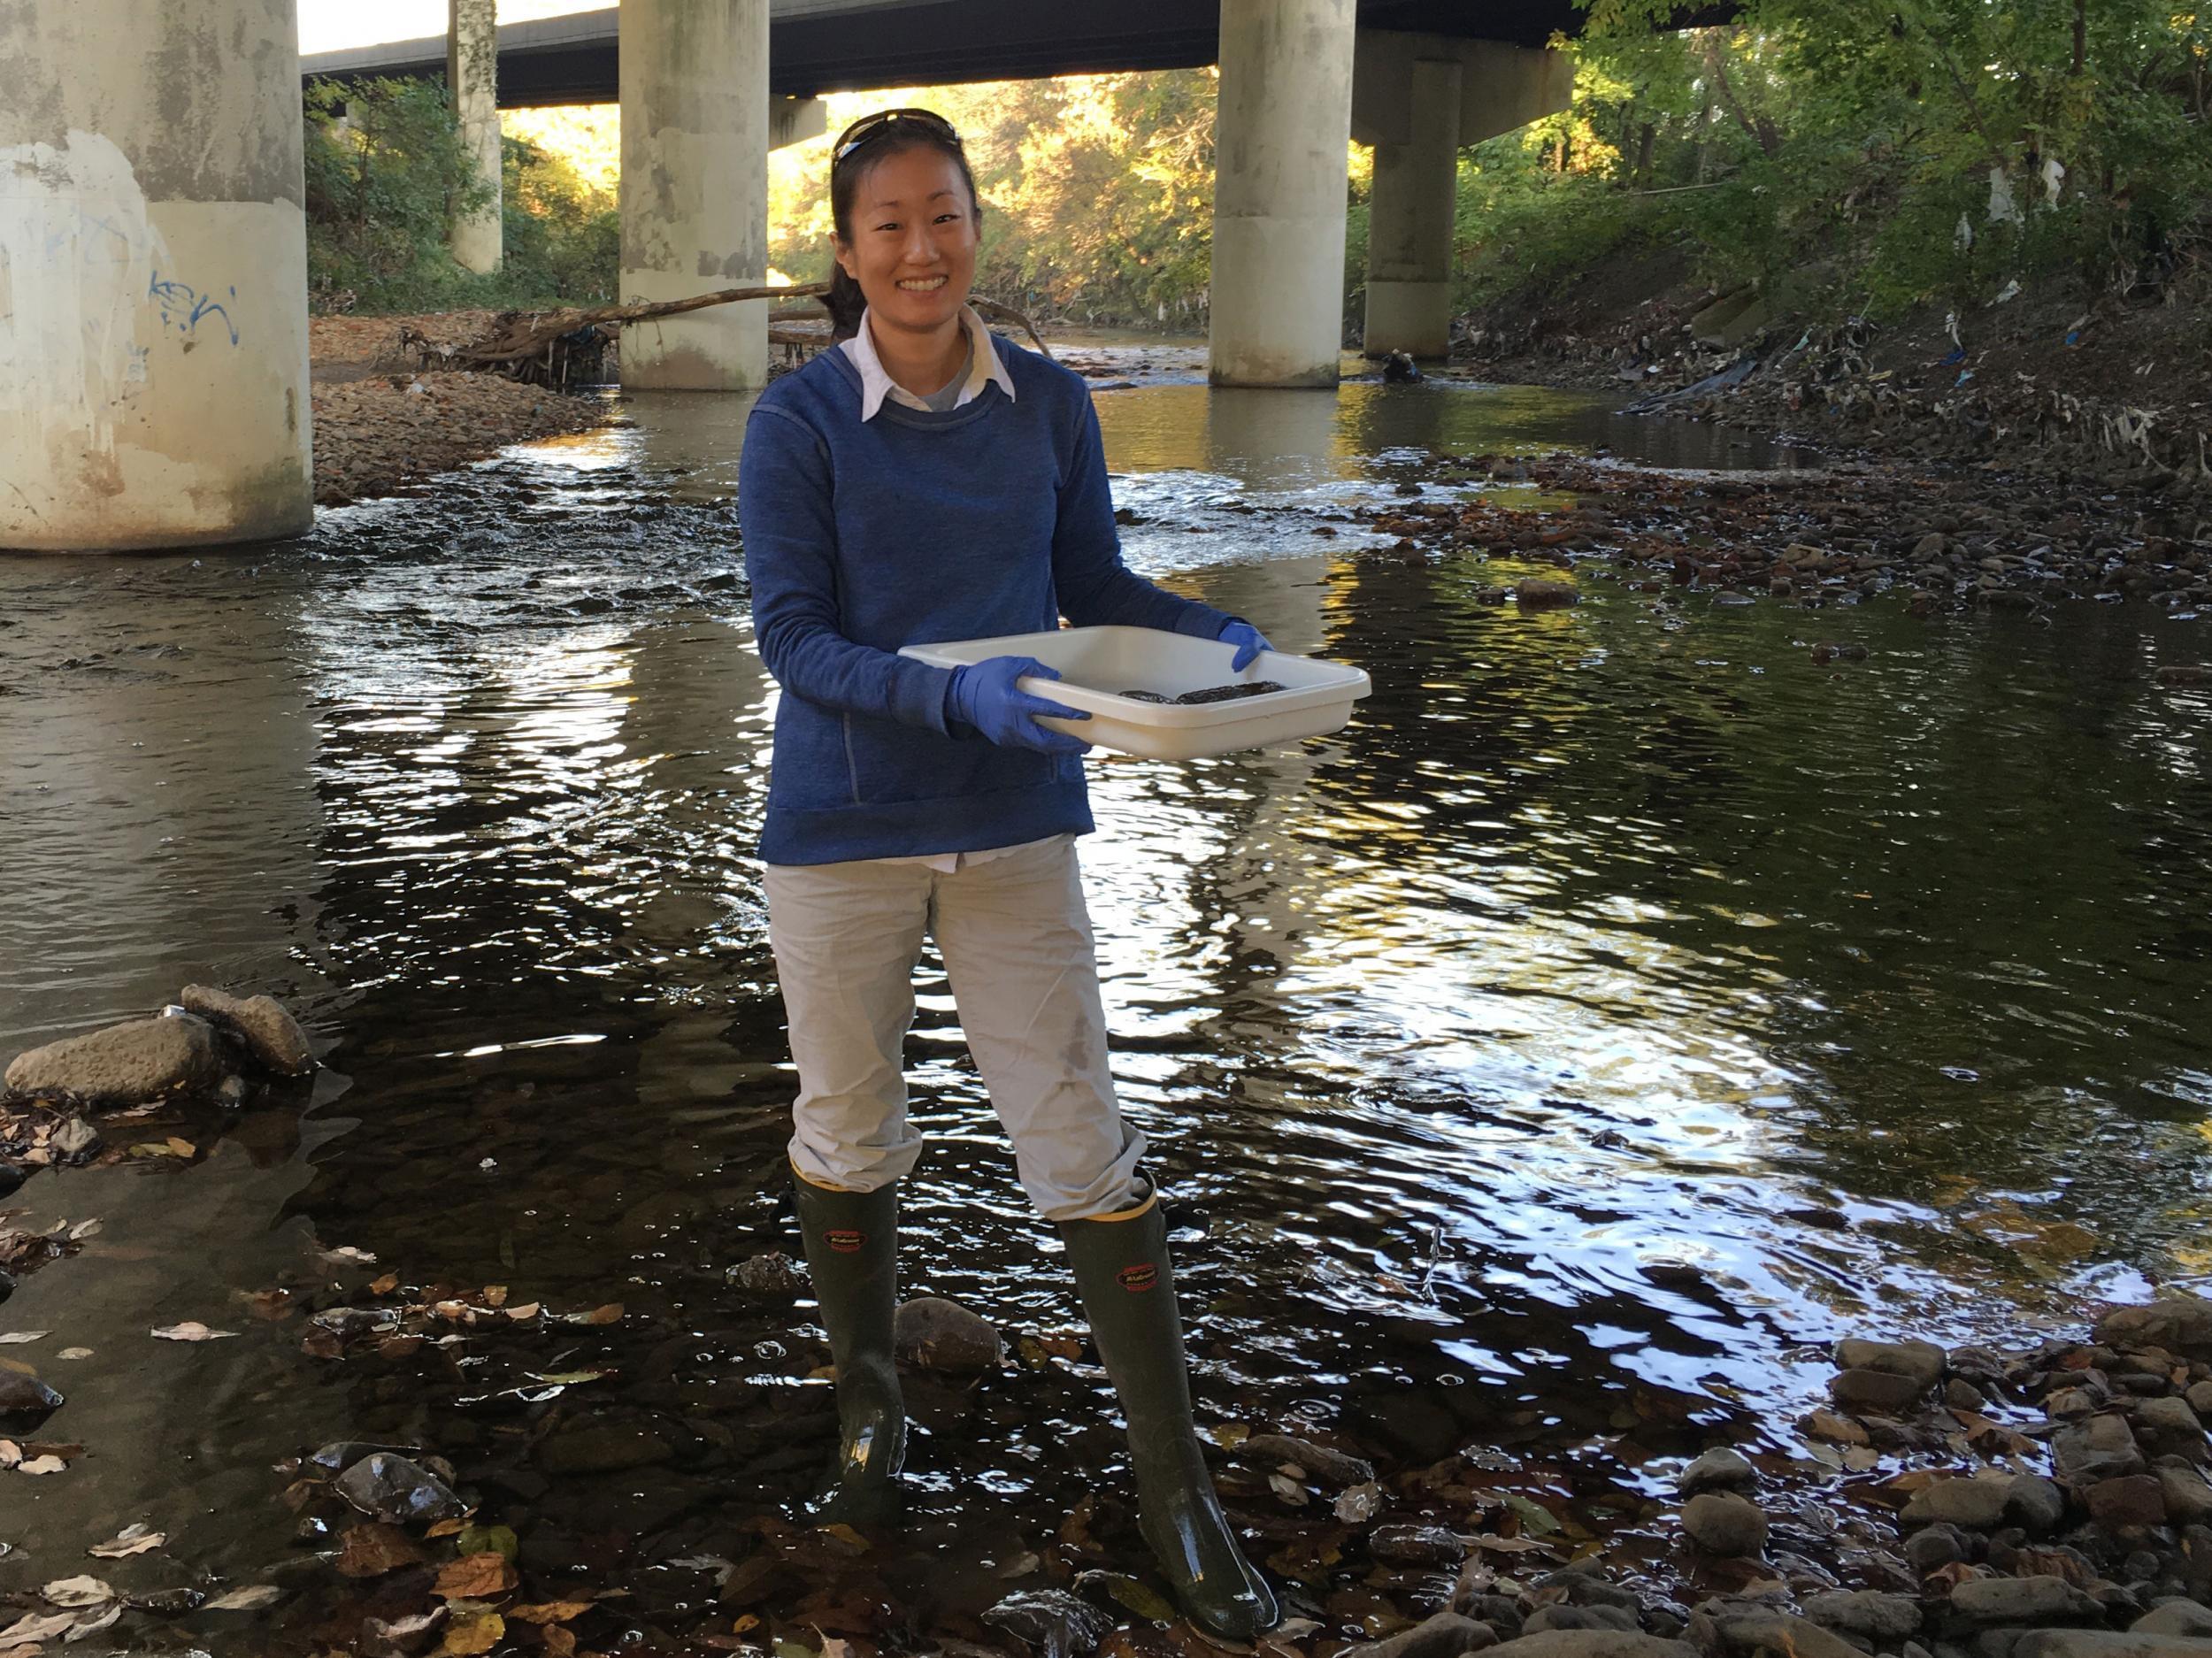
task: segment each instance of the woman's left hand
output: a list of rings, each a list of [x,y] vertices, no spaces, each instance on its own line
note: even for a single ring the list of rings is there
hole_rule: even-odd
[[[1232,672],[1241,672],[1253,662],[1260,652],[1273,649],[1270,641],[1254,626],[1241,619],[1231,618],[1216,636],[1218,641],[1230,643],[1236,647],[1236,654],[1232,664]]]

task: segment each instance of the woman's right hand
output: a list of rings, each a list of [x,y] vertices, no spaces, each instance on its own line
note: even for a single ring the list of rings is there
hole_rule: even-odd
[[[977,728],[992,743],[1055,754],[1086,754],[1092,745],[1079,738],[1038,725],[1039,715],[1083,721],[1090,715],[1019,689],[1017,682],[1026,676],[1057,680],[1059,672],[1033,658],[1007,656],[954,668],[945,700],[948,714]]]

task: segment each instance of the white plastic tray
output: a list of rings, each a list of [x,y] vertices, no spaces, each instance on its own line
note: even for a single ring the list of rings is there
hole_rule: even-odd
[[[1231,672],[1234,646],[1141,626],[1101,626],[905,647],[899,654],[948,669],[1001,656],[1031,656],[1059,671],[1060,680],[1025,677],[1020,688],[1090,713],[1089,720],[1040,719],[1041,725],[1073,733],[1100,747],[1148,757],[1184,759],[1285,743],[1334,731],[1348,722],[1354,701],[1369,694],[1371,680],[1366,672],[1323,659],[1265,650],[1240,673]],[[1265,679],[1280,683],[1284,690],[1211,703],[1184,705],[1150,703],[1118,694],[1138,689],[1171,696],[1221,685]]]

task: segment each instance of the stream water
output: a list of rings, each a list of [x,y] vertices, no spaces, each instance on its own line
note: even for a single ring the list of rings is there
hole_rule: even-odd
[[[2204,984],[2212,946],[2212,710],[2146,684],[2142,659],[2204,661],[2197,624],[2117,605],[1939,622],[1873,604],[1819,621],[1871,653],[1845,672],[1812,667],[1804,612],[1664,605],[1601,583],[1579,608],[1524,618],[1474,600],[1515,564],[1366,561],[1343,507],[1393,491],[1423,451],[1601,447],[1668,466],[1809,464],[1699,426],[1621,421],[1591,398],[1451,385],[1232,394],[1162,377],[1098,396],[1131,563],[1169,587],[1251,618],[1282,648],[1364,666],[1375,687],[1347,730],[1300,746],[1183,764],[1100,758],[1084,857],[1124,1094],[1171,1194],[1202,1416],[1338,1428],[1412,1460],[1477,1441],[1630,1489],[1723,1432],[1786,1450],[1839,1332],[2008,1336],[2212,1272],[2212,1068]],[[24,1279],[0,1330],[48,1334],[4,1349],[70,1395],[45,1432],[89,1447],[65,1477],[0,1476],[0,1588],[77,1571],[85,1547],[137,1520],[170,1531],[169,1558],[256,1577],[292,1546],[271,1463],[328,1439],[399,1439],[495,1459],[504,1427],[474,1425],[465,1347],[429,1384],[311,1357],[250,1297],[284,1286],[311,1298],[357,1249],[413,1286],[488,1286],[565,1310],[621,1301],[655,1333],[603,1391],[607,1409],[697,1426],[720,1399],[805,1397],[811,1435],[772,1478],[670,1470],[509,1493],[543,1524],[676,1531],[706,1508],[780,1499],[825,1443],[804,1311],[753,1304],[722,1281],[733,1261],[796,1243],[780,1209],[788,1072],[753,853],[774,697],[749,637],[732,503],[742,400],[635,397],[611,429],[515,450],[410,497],[326,512],[303,542],[247,552],[0,563],[0,1052],[161,1006],[189,979],[277,993],[306,1018],[327,1067],[303,1097],[264,1099],[236,1121],[173,1124],[195,1154],[40,1176],[1,1207],[31,1227],[100,1218],[81,1255]],[[908,1202],[908,1291],[953,1295],[1010,1330],[1070,1328],[1078,1317],[1047,1230],[1025,1209],[933,956],[925,963],[910,1067],[929,1148]],[[1049,1529],[1118,1454],[1096,1378],[1049,1393],[1001,1387],[917,1451],[941,1562],[975,1568]],[[239,1333],[198,1345],[149,1338],[185,1318]],[[567,1371],[593,1330],[529,1360]]]

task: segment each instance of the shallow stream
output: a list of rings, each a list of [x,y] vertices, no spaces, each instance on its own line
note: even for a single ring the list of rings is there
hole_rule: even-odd
[[[1159,374],[1098,396],[1131,563],[1169,587],[1253,618],[1283,649],[1358,664],[1376,687],[1344,732],[1294,748],[1186,764],[1100,759],[1085,861],[1124,1093],[1172,1194],[1203,1416],[1340,1428],[1414,1460],[1494,1443],[1556,1483],[1586,1466],[1632,1488],[1712,1437],[1786,1449],[1839,1332],[2007,1337],[2211,1273],[2212,708],[2147,685],[2144,659],[2205,661],[2199,624],[2118,605],[1962,620],[1667,603],[1594,581],[1579,608],[1525,618],[1475,602],[1475,589],[1549,567],[1367,560],[1346,505],[1391,495],[1423,453],[1599,447],[1665,466],[1812,464],[1694,426],[1619,420],[1594,398],[1454,385],[1230,394]],[[303,1015],[325,1055],[311,1099],[265,1099],[236,1122],[173,1125],[195,1153],[34,1178],[12,1224],[102,1219],[81,1255],[24,1279],[0,1330],[49,1333],[7,1349],[71,1397],[46,1430],[89,1447],[65,1477],[0,1476],[0,1588],[76,1571],[85,1547],[137,1520],[168,1530],[170,1561],[256,1577],[292,1547],[273,1462],[328,1439],[397,1438],[493,1458],[505,1428],[472,1425],[465,1345],[440,1388],[301,1354],[299,1320],[259,1317],[256,1293],[370,1276],[326,1251],[364,1250],[410,1285],[488,1286],[566,1311],[619,1301],[657,1334],[595,1397],[609,1409],[711,1419],[715,1388],[804,1395],[811,1438],[766,1481],[659,1470],[511,1495],[544,1524],[675,1537],[719,1504],[778,1501],[821,1448],[826,1399],[791,1309],[755,1305],[722,1281],[733,1262],[797,1242],[780,1206],[787,1068],[754,857],[774,695],[750,642],[731,490],[741,401],[632,397],[611,429],[515,450],[411,497],[326,512],[304,542],[240,553],[0,563],[0,1055],[169,1002],[188,979],[274,992]],[[931,957],[910,1051],[927,1152],[907,1211],[909,1290],[953,1295],[1010,1331],[1071,1327],[1073,1295],[1018,1187]],[[1118,1455],[1095,1378],[1070,1391],[992,1390],[917,1454],[939,1560],[976,1572],[1047,1533]],[[550,1371],[582,1364],[589,1328],[533,1351]],[[185,1318],[240,1333],[197,1345],[149,1339]],[[1814,638],[1864,643],[1866,661],[1816,668]]]

